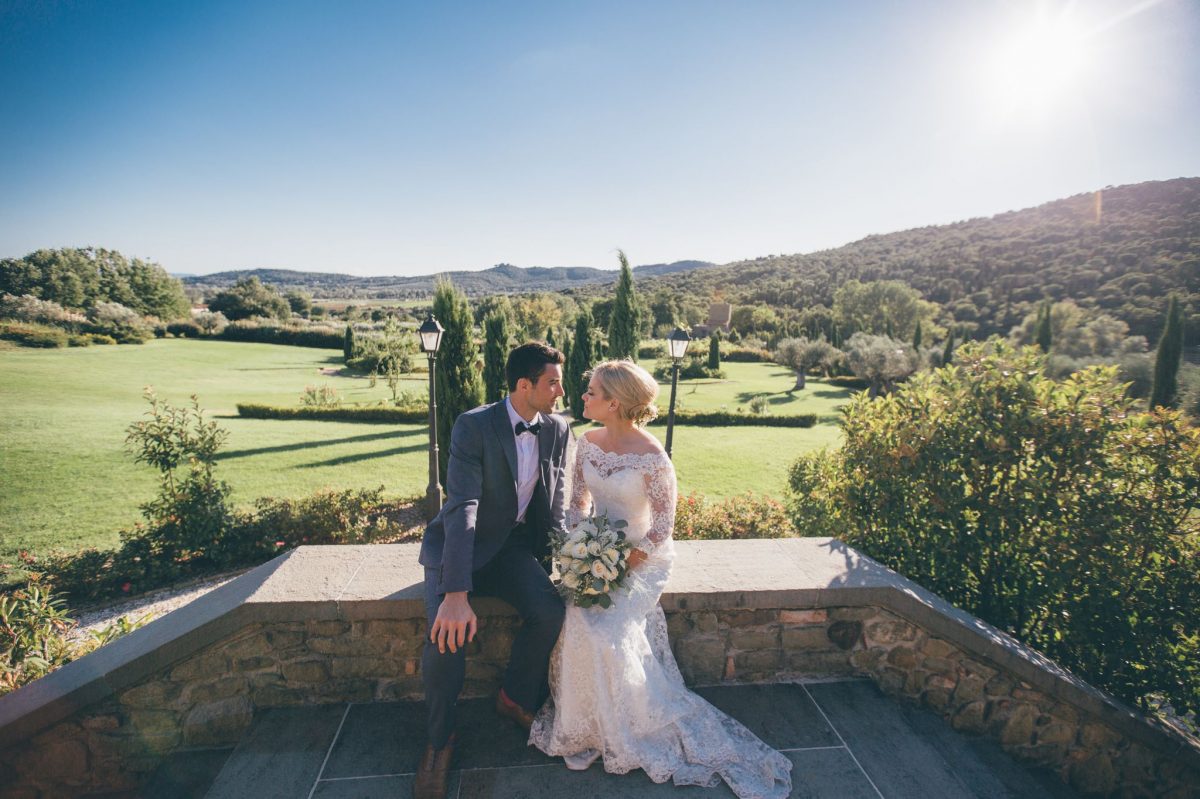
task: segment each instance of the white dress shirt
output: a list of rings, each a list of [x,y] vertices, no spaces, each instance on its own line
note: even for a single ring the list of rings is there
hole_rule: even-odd
[[[516,435],[515,424],[526,421],[515,410],[509,397],[505,401],[510,423],[509,430],[515,439],[517,456],[517,466],[518,522],[523,521],[539,478],[538,459],[538,436],[528,433]],[[535,413],[535,418],[528,424],[545,423],[540,413]]]

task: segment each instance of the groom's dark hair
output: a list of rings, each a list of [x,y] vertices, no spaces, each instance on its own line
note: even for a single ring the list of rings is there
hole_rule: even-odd
[[[535,384],[549,364],[563,365],[566,360],[560,351],[541,342],[526,342],[512,350],[508,357],[505,369],[509,392],[516,390],[518,380],[525,377]]]

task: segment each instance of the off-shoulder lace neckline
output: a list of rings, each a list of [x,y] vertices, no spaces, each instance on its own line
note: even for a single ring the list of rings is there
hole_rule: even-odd
[[[619,453],[606,450],[586,436],[580,436],[580,441],[589,445],[602,455],[612,458],[654,459],[667,456],[664,450],[657,450],[645,453]]]

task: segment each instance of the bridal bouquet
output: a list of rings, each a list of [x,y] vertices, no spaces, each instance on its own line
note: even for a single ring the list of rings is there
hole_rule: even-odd
[[[627,564],[628,555],[632,547],[622,530],[628,525],[624,520],[609,520],[606,514],[586,518],[557,542],[555,555],[561,579],[559,589],[565,600],[583,608],[597,605],[608,609],[612,603],[610,592],[621,585],[628,569]]]

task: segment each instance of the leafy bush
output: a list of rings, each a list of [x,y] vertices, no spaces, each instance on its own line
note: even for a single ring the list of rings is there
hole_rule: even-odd
[[[122,617],[83,640],[72,640],[70,634],[77,624],[66,615],[63,598],[54,596],[47,586],[42,584],[40,575],[33,572],[25,584],[0,595],[0,697],[49,672],[140,626],[142,621],[130,622],[127,617]]]
[[[23,346],[37,348],[58,348],[68,346],[68,335],[62,330],[57,328],[39,324],[8,322],[0,322],[0,339],[13,341]]]
[[[418,423],[427,421],[429,417],[428,405],[424,403],[399,407],[376,406],[372,407],[284,407],[240,402],[237,406],[239,416],[247,418],[268,419],[301,419],[327,421],[340,421],[370,423]]]
[[[761,416],[768,414],[770,402],[768,396],[764,395],[757,395],[750,400],[749,405],[750,410],[754,415]]]
[[[336,390],[327,384],[319,386],[306,385],[300,398],[301,407],[327,408],[335,408],[341,406],[341,399]]]
[[[165,328],[166,332],[176,337],[185,338],[200,338],[203,334],[203,330],[196,322],[188,321],[168,323]]]
[[[680,363],[679,380],[698,379],[724,379],[725,373],[720,369],[710,369],[707,364],[707,357],[697,354],[691,354]],[[671,381],[673,362],[669,359],[664,359],[657,362],[653,370],[654,377],[660,381]]]
[[[679,540],[736,539],[779,538],[795,536],[796,530],[784,504],[770,497],[748,493],[712,503],[701,494],[693,493],[679,499],[677,503],[673,537]]]
[[[664,341],[656,340],[646,343],[639,344],[637,354],[638,360],[658,359],[668,357],[667,347]]]
[[[890,396],[873,402],[861,393],[848,404],[843,423],[845,442],[839,451],[804,456],[791,468],[792,515],[801,534],[833,534],[1062,663],[1096,685],[1145,708],[1161,692],[1181,714],[1200,708],[1200,432],[1175,412],[1137,413],[1115,379],[1115,367],[1086,369],[1059,383],[1045,376],[1045,359],[1034,347],[1018,351],[1002,341],[966,344],[955,354],[955,365],[915,376]]]
[[[53,553],[38,559],[35,568],[73,604],[92,602],[140,593],[180,581],[262,562],[298,545],[356,543],[384,540],[398,540],[407,528],[395,519],[402,503],[382,499],[382,488],[371,490],[322,491],[300,499],[258,498],[251,510],[233,511],[218,537],[204,541],[197,535],[186,536],[194,545],[188,549],[161,545],[161,538],[143,531],[136,533],[122,532],[122,545],[116,550],[87,549],[76,553]]]
[[[259,562],[296,546],[322,544],[358,544],[394,538],[404,529],[388,516],[394,506],[383,499],[383,487],[367,490],[326,490],[298,499],[261,498],[255,502],[253,511],[240,515],[225,543],[222,551],[232,564]]]
[[[90,343],[98,345],[116,345],[118,342],[113,337],[103,334],[91,333],[89,334],[85,334]]]
[[[15,296],[11,294],[0,294],[0,318],[30,323],[55,326],[70,330],[75,330],[88,319],[83,314],[68,310],[58,303],[53,301],[40,299],[32,295]]]
[[[148,321],[134,310],[116,302],[99,302],[89,311],[88,322],[84,327],[85,332],[112,336],[119,344],[140,344],[153,338],[153,327]]]

